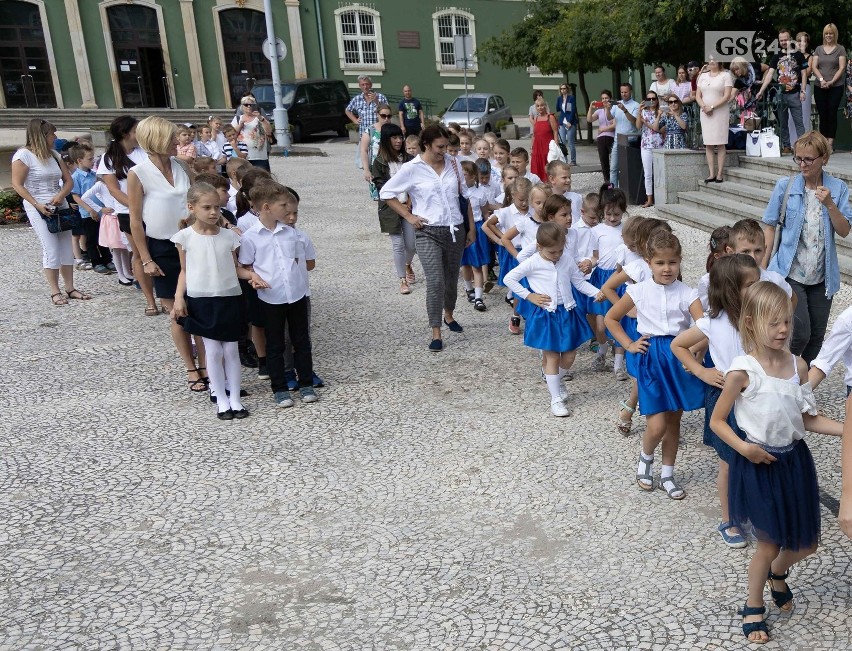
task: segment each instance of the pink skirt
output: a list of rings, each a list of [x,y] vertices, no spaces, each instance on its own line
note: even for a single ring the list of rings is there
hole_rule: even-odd
[[[99,231],[99,245],[111,249],[127,249],[122,241],[119,227],[118,218],[113,214],[102,215]]]

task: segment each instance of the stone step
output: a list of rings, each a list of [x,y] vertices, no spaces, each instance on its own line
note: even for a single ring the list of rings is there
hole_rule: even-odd
[[[150,115],[156,115],[176,123],[205,123],[209,115],[216,115],[227,122],[233,115],[233,109],[177,109],[173,110],[160,108],[161,109],[77,110],[55,109],[39,109],[37,117],[51,122],[60,130],[84,130],[89,131],[94,128],[107,127],[117,117],[129,114],[141,119]],[[29,121],[34,115],[32,110],[22,109],[0,109],[0,128],[24,129]]]
[[[707,192],[703,190],[678,193],[679,204],[689,206],[712,214],[725,215],[727,220],[725,223],[731,223],[744,218],[752,218],[761,220],[765,208],[744,203],[733,197]],[[713,184],[724,187],[724,184]]]
[[[721,226],[733,224],[738,219],[732,219],[729,214],[719,211],[712,211],[681,203],[682,204],[657,204],[655,207],[659,215],[663,218],[703,230],[709,233]],[[852,283],[852,243],[843,238],[836,238],[839,268],[842,282]]]
[[[780,176],[770,172],[766,172],[755,169],[743,168],[727,168],[725,172],[726,179],[756,188],[773,190]]]
[[[734,199],[741,203],[757,207],[763,210],[769,202],[771,195],[771,190],[754,187],[741,183],[734,182],[726,180],[724,183],[717,183],[699,184],[699,192],[705,193],[723,199]]]
[[[778,158],[758,158],[739,155],[740,169],[746,169],[760,171],[774,175],[779,178],[793,174],[799,171],[789,155]],[[828,173],[852,186],[852,172],[848,163],[849,154],[837,154],[838,159],[833,165],[831,158],[825,168]]]

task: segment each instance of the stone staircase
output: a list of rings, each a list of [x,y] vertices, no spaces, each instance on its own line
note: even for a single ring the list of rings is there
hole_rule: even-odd
[[[709,232],[720,226],[732,224],[740,219],[749,218],[761,220],[775,184],[779,179],[798,171],[789,156],[778,159],[767,159],[750,157],[740,154],[738,167],[728,167],[725,172],[725,183],[698,184],[698,190],[677,193],[678,203],[658,204],[656,208],[661,217],[689,225]],[[843,282],[852,283],[852,233],[849,238],[836,238],[839,265]],[[830,161],[826,171],[852,187],[852,159],[848,154],[838,155],[839,162]]]
[[[62,131],[90,131],[96,127],[107,127],[116,117],[129,114],[139,119],[152,115],[156,115],[174,122],[184,123],[188,122],[196,124],[207,121],[208,115],[215,115],[228,122],[234,113],[233,109],[172,109],[160,108],[126,109],[0,109],[0,128],[13,129],[24,129],[31,118],[36,117],[49,121]]]

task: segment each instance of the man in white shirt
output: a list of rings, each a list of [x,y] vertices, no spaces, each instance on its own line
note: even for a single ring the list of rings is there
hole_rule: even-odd
[[[628,136],[631,143],[638,142],[639,132],[634,121],[640,107],[638,103],[632,97],[632,84],[625,83],[620,86],[620,100],[614,103],[610,102],[605,104],[606,119],[615,121],[615,129],[616,139],[610,155],[610,183],[617,188],[619,184],[618,175],[619,170],[618,143],[618,136],[623,134]]]

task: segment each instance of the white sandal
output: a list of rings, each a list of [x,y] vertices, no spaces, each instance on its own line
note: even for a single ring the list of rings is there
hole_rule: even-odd
[[[636,410],[635,408],[632,408],[623,400],[619,402],[620,408],[619,417],[616,424],[617,429],[621,434],[626,436],[630,434],[633,426],[632,417]],[[627,410],[630,414],[630,418],[626,420],[621,417],[621,412]]]

